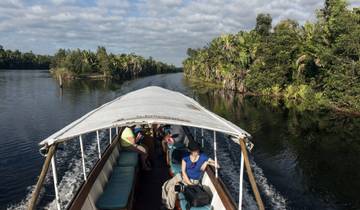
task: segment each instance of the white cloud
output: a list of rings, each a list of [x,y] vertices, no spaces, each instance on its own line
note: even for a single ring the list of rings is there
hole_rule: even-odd
[[[202,47],[214,37],[226,33],[235,33],[241,30],[247,30],[254,27],[256,14],[261,12],[270,13],[275,23],[284,18],[291,18],[303,23],[307,20],[314,19],[315,10],[322,7],[323,2],[318,0],[232,0],[141,0],[137,1],[123,0],[95,0],[91,1],[83,0],[79,1],[71,0],[53,0],[49,3],[42,0],[23,1],[19,0],[0,0],[0,44],[12,49],[31,50],[38,53],[53,53],[59,48],[74,48],[95,49],[99,45],[103,45],[109,48],[114,53],[133,52],[146,56],[152,56],[158,59],[179,65],[185,56],[187,47]],[[359,6],[360,0],[351,0],[351,6]]]

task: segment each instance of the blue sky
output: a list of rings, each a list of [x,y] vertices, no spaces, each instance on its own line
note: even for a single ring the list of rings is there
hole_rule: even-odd
[[[194,48],[203,46],[213,38],[221,34],[232,33],[253,28],[255,24],[256,14],[263,12],[270,13],[273,17],[275,23],[282,19],[291,18],[303,23],[307,20],[314,20],[315,9],[322,8],[323,0],[205,0],[60,0],[0,0],[0,45],[10,49],[18,49],[43,54],[52,54],[59,48],[78,48],[95,50],[98,45],[104,46],[112,53],[128,53],[133,52],[147,57],[151,56],[156,59],[180,66],[186,55],[186,49],[190,47]],[[360,6],[360,0],[349,0],[351,6]]]

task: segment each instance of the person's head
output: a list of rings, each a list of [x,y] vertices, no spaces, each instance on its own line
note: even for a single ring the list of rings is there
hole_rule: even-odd
[[[195,155],[200,153],[200,148],[201,148],[199,143],[198,143],[194,141],[190,141],[188,145],[188,148],[191,154],[191,155]]]
[[[143,137],[142,130],[142,129],[138,127],[133,129],[134,135],[136,139],[141,139]]]

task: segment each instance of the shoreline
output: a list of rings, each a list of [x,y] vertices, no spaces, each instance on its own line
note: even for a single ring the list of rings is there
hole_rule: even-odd
[[[268,97],[274,99],[280,99],[284,100],[295,101],[294,100],[290,98],[286,98],[283,92],[281,92],[278,94],[266,94],[247,91],[246,92],[242,92],[236,89],[228,88],[224,86],[225,85],[220,82],[216,81],[211,82],[209,81],[205,81],[201,79],[196,79],[188,75],[184,74],[184,77],[189,80],[196,83],[200,83],[213,88],[218,88],[226,90],[235,92],[236,93],[241,94],[245,96],[264,97]],[[320,106],[315,109],[322,109],[320,108],[326,109],[330,111],[333,111],[340,114],[353,117],[360,117],[360,111],[356,111],[346,108],[342,108],[335,105],[330,102],[329,101],[330,104]],[[306,102],[306,100],[300,100],[300,102]]]

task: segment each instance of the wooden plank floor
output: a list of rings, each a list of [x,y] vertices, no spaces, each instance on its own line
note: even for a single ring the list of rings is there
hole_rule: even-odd
[[[170,178],[169,172],[169,168],[166,163],[164,156],[161,151],[160,145],[156,142],[155,150],[151,156],[152,164],[152,171],[140,171],[139,176],[136,187],[134,197],[133,210],[159,210],[161,205],[161,193],[162,189],[161,188],[164,182]]]

